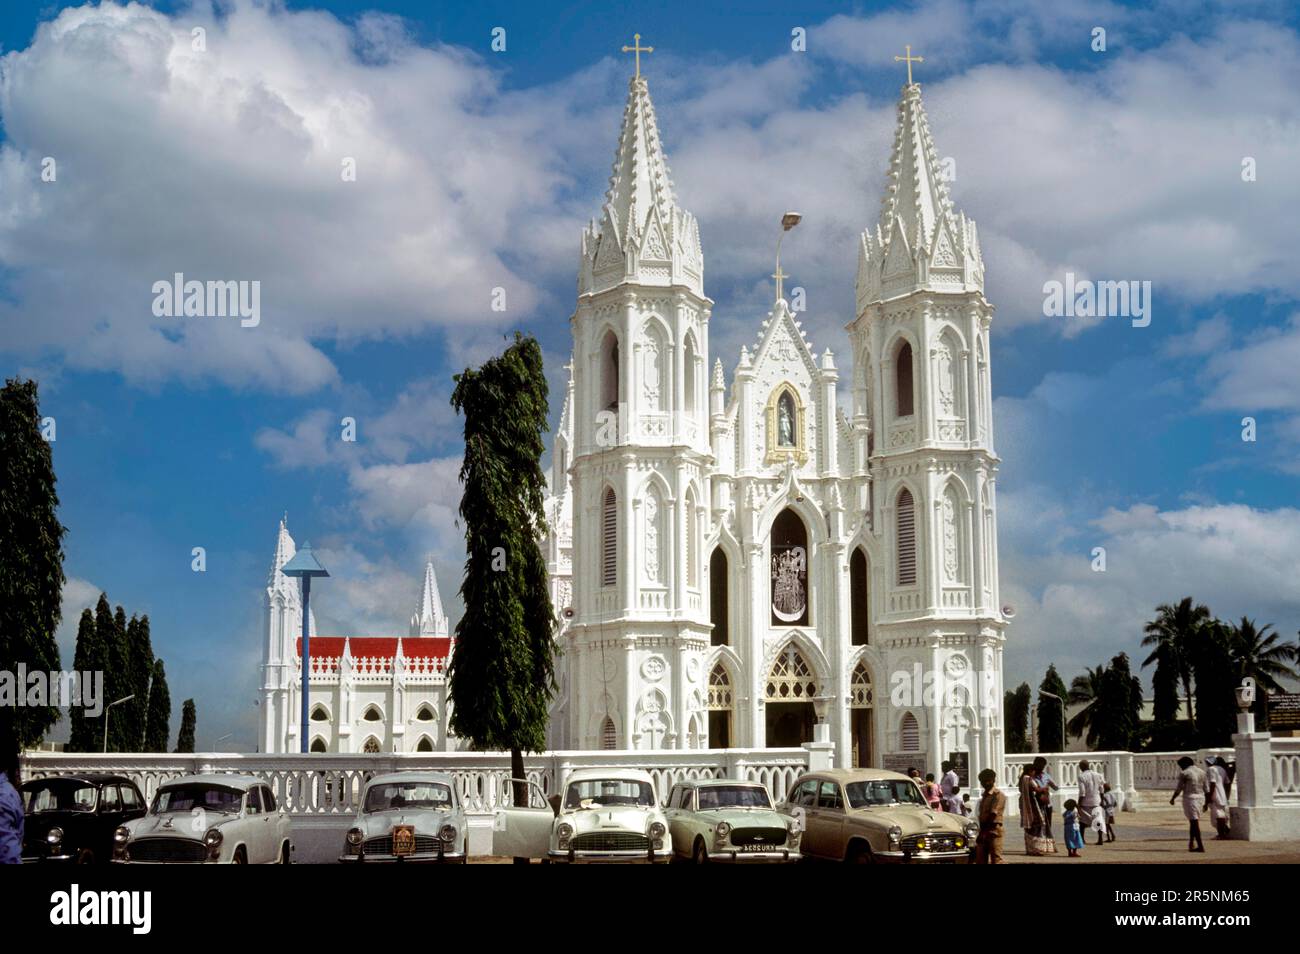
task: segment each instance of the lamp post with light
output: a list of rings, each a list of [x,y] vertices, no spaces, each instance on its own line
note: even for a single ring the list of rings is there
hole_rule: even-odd
[[[310,613],[309,604],[312,577],[328,577],[329,573],[314,557],[309,543],[304,542],[293,558],[282,567],[281,572],[286,576],[300,578],[302,613],[301,656],[302,676],[301,699],[301,724],[300,751],[306,755],[309,745],[309,685],[310,671],[309,626]]]
[[[103,753],[107,753],[107,740],[109,716],[112,707],[133,699],[135,694],[132,694],[109,703],[104,712]]]

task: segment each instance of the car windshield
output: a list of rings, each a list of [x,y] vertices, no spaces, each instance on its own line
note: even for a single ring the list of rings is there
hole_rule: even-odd
[[[243,792],[236,789],[210,784],[186,784],[161,788],[155,797],[151,811],[155,814],[178,812],[189,812],[196,809],[221,813],[237,814],[241,807]]]
[[[698,810],[703,811],[731,808],[771,808],[771,803],[767,791],[759,786],[707,786],[698,788]]]
[[[94,812],[97,799],[97,787],[80,781],[52,779],[25,786],[23,792],[24,811],[28,814],[35,814],[47,812]]]
[[[423,781],[403,781],[398,782],[375,784],[367,789],[363,811],[369,813],[408,808],[420,808],[447,811],[452,808],[452,793],[450,787],[445,784]]]
[[[908,779],[878,779],[846,783],[845,787],[849,804],[853,808],[898,804],[911,805],[926,805],[925,801],[915,783]]]
[[[651,807],[655,804],[653,789],[648,782],[624,779],[590,779],[570,783],[566,791],[565,808],[572,810],[618,805],[629,805]]]

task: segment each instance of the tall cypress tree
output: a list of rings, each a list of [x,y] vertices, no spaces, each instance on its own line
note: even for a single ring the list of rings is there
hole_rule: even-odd
[[[1004,714],[1006,729],[1005,750],[1010,753],[1022,753],[1030,751],[1029,730],[1029,713],[1032,702],[1032,691],[1028,683],[1022,683],[1014,690],[1006,690],[1004,701]]]
[[[1094,719],[1098,747],[1104,751],[1128,751],[1132,749],[1134,739],[1138,731],[1142,699],[1141,683],[1132,673],[1128,657],[1124,652],[1112,658],[1110,665],[1100,676],[1097,696],[1098,716]]]
[[[149,616],[145,615],[138,618],[133,615],[127,627],[128,672],[131,682],[131,691],[136,697],[130,704],[131,725],[130,730],[131,751],[167,751],[163,749],[150,750],[146,746],[146,737],[150,698],[150,684],[154,669],[154,658],[151,641]]]
[[[113,672],[114,646],[116,639],[115,624],[111,607],[105,593],[101,592],[95,611],[95,637],[93,643],[93,654],[89,661],[94,671],[102,676],[102,695],[99,715],[88,720],[92,727],[89,751],[101,752],[105,743],[104,729],[110,703],[121,696],[113,695],[117,685],[117,674]],[[111,749],[114,742],[114,736],[110,735],[107,741]],[[121,715],[116,711],[112,715]]]
[[[1064,714],[1064,700],[1067,696],[1067,687],[1052,663],[1038,689],[1055,694],[1060,700],[1040,695],[1037,705],[1036,715],[1039,752],[1050,753],[1063,751],[1065,746],[1063,712]]]
[[[194,699],[187,699],[183,702],[182,713],[182,721],[178,736],[177,753],[193,753],[195,745],[196,721],[196,711]]]
[[[540,465],[548,408],[541,349],[535,339],[516,334],[514,343],[499,357],[457,375],[452,404],[464,417],[465,454],[460,474],[463,492],[459,513],[465,527],[467,556],[460,592],[466,608],[457,628],[449,681],[453,730],[477,749],[510,750],[512,777],[524,778],[523,752],[544,750],[550,698],[554,691],[554,618],[539,541],[545,527],[545,479]],[[516,783],[515,804],[524,804],[523,785]]]
[[[64,581],[62,540],[66,531],[57,518],[58,499],[50,444],[41,433],[37,383],[10,379],[0,391],[0,669],[16,673],[20,662],[30,670],[55,671],[61,668],[55,630],[61,619],[61,598]],[[56,706],[0,706],[0,737],[20,748],[37,742],[60,717]]]
[[[128,639],[128,624],[124,608],[118,604],[113,615],[112,637],[108,647],[109,668],[105,680],[106,687],[110,687],[106,703],[133,695],[135,681],[130,669],[130,657]],[[133,721],[131,708],[136,700],[132,699],[114,709],[109,718],[109,752],[131,752],[135,750],[132,738]]]
[[[79,622],[74,653],[73,667],[81,684],[82,701],[89,689],[99,654],[97,646],[97,632],[94,613],[88,608],[83,610]],[[96,721],[84,715],[84,705],[71,706],[69,713],[71,730],[66,749],[71,752],[85,752],[96,751],[94,740]]]
[[[153,753],[167,753],[170,728],[171,702],[162,659],[153,661],[151,685],[149,691],[147,716],[143,739],[142,751]],[[193,702],[187,700],[185,713],[190,719],[191,745],[192,749],[193,715]]]
[[[1204,748],[1228,746],[1235,728],[1237,707],[1235,693],[1238,684],[1231,651],[1231,636],[1227,626],[1215,618],[1201,627],[1191,655],[1191,662],[1196,688],[1195,728],[1197,746]]]

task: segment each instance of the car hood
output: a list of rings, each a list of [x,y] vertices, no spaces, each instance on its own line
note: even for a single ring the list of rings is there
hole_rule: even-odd
[[[415,809],[400,809],[368,813],[358,816],[355,826],[360,829],[365,837],[371,837],[388,834],[396,825],[411,825],[417,832],[434,834],[445,824],[452,821],[451,813],[429,809],[417,808]]]
[[[174,837],[201,840],[208,830],[221,827],[237,820],[240,816],[207,812],[203,817],[204,825],[198,829],[193,826],[197,817],[185,812],[176,813],[150,814],[125,824],[132,838],[151,837]]]
[[[951,813],[937,812],[922,807],[890,807],[883,806],[856,809],[850,810],[850,816],[856,820],[886,828],[896,825],[901,828],[904,836],[930,831],[964,832],[968,823],[966,818]]]
[[[728,808],[716,810],[702,810],[696,813],[696,817],[715,826],[724,821],[734,828],[775,827],[786,827],[790,819],[772,809],[757,809]]]
[[[590,809],[567,812],[562,815],[562,820],[572,825],[576,834],[606,830],[631,831],[642,834],[646,833],[649,826],[653,821],[663,821],[662,813],[658,809],[638,806],[612,806],[598,809]]]

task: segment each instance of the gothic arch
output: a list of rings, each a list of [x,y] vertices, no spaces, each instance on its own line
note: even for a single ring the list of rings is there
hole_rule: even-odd
[[[783,380],[771,390],[765,409],[765,462],[770,464],[792,459],[800,466],[808,461],[807,436],[809,427],[807,409],[795,385],[788,380]],[[786,402],[793,415],[791,440],[787,443],[780,436],[781,405]]]
[[[419,738],[416,744],[414,751],[419,752],[431,752],[435,751],[434,745],[432,740],[426,733]]]
[[[882,354],[888,356],[889,372],[884,389],[885,406],[888,410],[887,419],[892,422],[902,418],[915,416],[921,393],[921,364],[918,357],[924,354],[918,342],[910,332],[899,328],[889,340]],[[910,356],[910,411],[903,412],[900,408],[900,365],[905,346]]]
[[[943,582],[947,585],[956,586],[969,584],[971,578],[969,553],[971,532],[967,515],[969,498],[966,493],[964,485],[956,475],[952,475],[944,484],[939,498],[940,552]]]
[[[328,752],[328,744],[323,736],[316,736],[312,741],[310,745],[309,751],[313,753],[324,753]]]
[[[755,538],[764,542],[768,540],[777,517],[786,509],[793,510],[803,520],[808,536],[810,559],[829,538],[826,517],[796,479],[772,496],[758,516]]]
[[[763,698],[766,703],[787,702],[807,702],[824,693],[826,687],[815,666],[791,639],[787,641],[764,672]]]
[[[924,710],[919,718],[913,709],[906,709],[897,714],[894,735],[895,751],[901,753],[922,753],[926,751],[925,741],[926,737],[924,722]]]
[[[935,340],[934,385],[935,409],[939,417],[964,419],[966,415],[966,362],[963,356],[965,350],[964,339],[956,328],[947,323]]]
[[[382,752],[382,746],[379,740],[376,736],[372,735],[367,738],[363,744],[361,751],[366,754],[377,754]]]
[[[675,735],[675,726],[667,696],[660,688],[652,687],[644,692],[638,701],[636,716],[633,725],[633,745],[637,748],[659,748],[668,747],[667,742]],[[647,734],[650,742],[656,744],[646,745],[640,744],[647,739]]]
[[[816,574],[807,526],[796,511],[788,508],[781,511],[773,522],[768,538],[768,578],[771,621],[773,625],[809,626],[814,624],[811,584]]]
[[[829,674],[833,670],[825,656],[815,642],[799,630],[791,630],[785,638],[765,653],[759,677],[764,681],[761,688],[766,689],[766,681],[769,677],[779,656],[792,646],[798,650],[814,674],[819,690],[830,685]]]
[[[593,741],[593,748],[603,748],[603,742],[605,735],[606,722],[613,726],[614,736],[616,740],[621,737],[619,710],[613,696],[606,692],[603,697],[593,700],[595,704],[589,723],[589,736]]]
[[[648,480],[643,494],[637,501],[637,534],[642,580],[653,586],[667,585],[673,535],[669,529],[671,525],[671,512],[667,501],[658,488],[658,481]]]
[[[671,335],[668,328],[657,315],[649,315],[642,325],[637,341],[637,371],[636,376],[638,393],[630,405],[651,413],[666,412],[671,406],[672,380],[670,354]]]
[[[425,702],[419,705],[413,718],[413,721],[437,721],[437,711],[431,703]]]
[[[601,492],[599,518],[600,546],[598,551],[600,576],[600,586],[616,586],[618,581],[619,549],[619,527],[618,494],[610,483],[605,483]]]
[[[595,339],[598,343],[597,350],[597,411],[611,410],[616,411],[620,402],[624,401],[622,384],[621,353],[621,340],[616,329],[609,323],[605,323],[599,330]]]
[[[312,722],[333,722],[329,707],[323,703],[317,702],[312,704],[309,719]]]
[[[697,512],[699,499],[692,483],[687,487],[683,502],[683,521],[685,525],[684,543],[685,561],[685,579],[688,589],[701,590],[701,539],[700,516]]]
[[[375,703],[369,703],[364,709],[361,716],[361,721],[366,722],[381,722],[385,721],[385,716],[382,707]]]
[[[735,706],[737,683],[731,670],[720,657],[709,669],[707,698],[705,707],[712,711],[734,711]]]
[[[695,416],[699,409],[699,402],[702,389],[700,379],[701,375],[697,368],[699,352],[693,331],[688,328],[683,341],[683,392],[685,405],[684,410],[689,415]]]
[[[900,481],[895,489],[889,510],[890,533],[893,541],[892,563],[892,576],[895,586],[912,586],[920,584],[922,571],[923,507],[924,496],[919,494],[908,481]],[[906,510],[910,506],[910,531]]]

